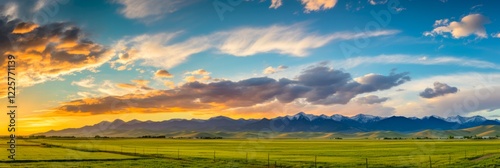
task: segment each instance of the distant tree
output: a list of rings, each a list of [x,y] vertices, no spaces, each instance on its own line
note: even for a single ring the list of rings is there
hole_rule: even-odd
[[[101,138],[99,137],[101,136],[97,135],[93,138]]]

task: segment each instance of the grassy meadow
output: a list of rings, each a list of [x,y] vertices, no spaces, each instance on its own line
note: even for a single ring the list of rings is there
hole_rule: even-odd
[[[295,139],[160,139],[120,139],[116,138],[104,139],[19,139],[17,150],[17,162],[9,163],[7,157],[1,159],[0,167],[138,167],[269,167],[286,167],[365,167],[368,160],[368,167],[431,167],[457,167],[489,167],[500,166],[500,140],[335,140],[325,139],[321,140]]]

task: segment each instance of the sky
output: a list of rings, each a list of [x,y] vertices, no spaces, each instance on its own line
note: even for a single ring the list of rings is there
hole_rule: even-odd
[[[500,119],[500,49],[500,14],[497,9],[500,2],[491,0],[463,1],[441,0],[418,1],[414,0],[152,0],[145,1],[127,0],[53,0],[25,1],[1,0],[0,5],[0,54],[17,56],[17,134],[27,134],[78,127],[118,119],[128,121],[133,119],[159,121],[175,118],[202,119],[223,115],[233,118],[267,118],[295,114],[302,111],[310,114],[341,115],[352,116],[360,113],[381,116],[396,116],[419,117],[434,115],[442,117],[480,115],[490,119]],[[7,85],[1,85],[2,106],[7,106]],[[6,70],[7,62],[5,57],[0,63]],[[8,115],[0,115],[1,121],[8,121]],[[7,134],[7,129],[1,129],[0,134]]]

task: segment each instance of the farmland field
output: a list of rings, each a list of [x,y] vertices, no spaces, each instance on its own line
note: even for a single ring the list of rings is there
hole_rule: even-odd
[[[191,139],[94,139],[20,139],[17,149],[17,163],[6,163],[6,157],[1,160],[0,167],[16,166],[21,167],[31,166],[42,167],[177,167],[269,167],[298,167],[366,167],[367,162],[369,167],[431,167],[459,167],[489,167],[500,166],[500,140],[363,140],[297,139],[215,139],[211,140]]]

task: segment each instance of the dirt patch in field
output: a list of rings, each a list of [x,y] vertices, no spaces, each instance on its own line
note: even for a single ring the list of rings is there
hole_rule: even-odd
[[[484,155],[480,157],[474,159],[471,161],[481,161],[485,159],[487,159],[494,156],[494,154],[488,154]]]

